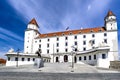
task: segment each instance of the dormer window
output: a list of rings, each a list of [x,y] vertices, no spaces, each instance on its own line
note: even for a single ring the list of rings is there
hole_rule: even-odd
[[[99,32],[102,32],[102,29],[99,29]]]
[[[56,36],[56,34],[53,35]]]
[[[47,37],[47,35],[44,36]]]
[[[93,32],[93,30],[89,31],[92,32]]]
[[[64,33],[61,34],[64,36]]]
[[[72,32],[68,33],[71,35],[72,35]]]
[[[81,31],[78,33],[81,34]]]

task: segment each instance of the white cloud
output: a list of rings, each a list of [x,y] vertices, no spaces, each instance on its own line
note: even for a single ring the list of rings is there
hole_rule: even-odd
[[[18,35],[6,29],[0,27],[0,32],[1,34],[0,34],[0,38],[4,39],[5,40],[9,39],[10,40],[16,41],[14,40],[15,38],[16,40],[23,41],[23,38],[17,35]],[[13,38],[14,38],[14,39]]]
[[[88,5],[88,12],[91,8],[91,5]]]

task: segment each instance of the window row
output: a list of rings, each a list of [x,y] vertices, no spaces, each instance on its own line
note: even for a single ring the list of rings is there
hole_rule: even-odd
[[[84,57],[79,56],[79,61],[84,60],[92,60],[92,55],[88,55],[90,56],[82,56]],[[93,59],[96,60],[97,58],[97,56],[95,55],[93,55]]]
[[[31,58],[27,58],[27,61],[32,61],[30,60],[35,61],[35,58],[29,59]],[[18,61],[18,57],[15,57],[15,61]],[[25,61],[25,58],[21,58],[21,61]],[[9,62],[11,60],[9,56],[8,59]]]
[[[89,44],[94,45],[95,44],[95,40],[91,40],[90,39]],[[75,40],[74,45],[77,46],[78,44],[77,40],[76,42]],[[104,39],[104,43],[107,43],[108,42],[107,39]],[[84,40],[83,43],[83,45],[86,45],[86,40]],[[51,47],[50,46],[49,42],[48,44],[47,42],[47,48]],[[65,46],[68,46],[68,42],[65,42]],[[59,43],[56,43],[56,47],[59,47]],[[41,48],[41,44],[39,44],[39,48]],[[28,49],[28,46],[27,47]]]
[[[79,56],[79,61],[84,60],[93,60],[91,59],[96,60],[97,58],[97,56],[95,55],[91,56],[93,55],[88,55],[90,56],[82,56],[84,57]],[[102,59],[106,59],[107,57],[107,55],[105,54],[100,55],[102,56]]]
[[[104,37],[108,36],[107,35],[107,33],[104,33]],[[56,41],[59,41],[59,38],[57,36]],[[77,35],[76,36],[75,34],[74,39],[77,39]],[[95,36],[95,34],[92,34],[93,39]],[[83,35],[83,38],[86,38],[86,35]],[[68,37],[65,37],[65,40],[68,40]],[[49,42],[50,40],[48,37],[47,41]],[[41,42],[41,40],[38,41]],[[37,43],[37,41],[34,42]]]

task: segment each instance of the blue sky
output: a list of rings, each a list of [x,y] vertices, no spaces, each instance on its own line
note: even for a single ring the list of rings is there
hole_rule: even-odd
[[[120,5],[119,7],[120,0],[0,0],[0,57],[4,57],[4,55],[10,48],[14,48],[16,51],[18,47],[19,48],[23,51],[24,45],[24,31],[26,30],[27,26],[27,25],[32,18],[35,18],[37,21],[40,27],[39,31],[42,33],[61,31],[64,31],[69,25],[69,29],[77,29],[84,28],[97,27],[104,26],[104,18],[109,10],[112,10],[113,12],[117,17],[118,25],[118,29],[120,30],[119,25],[120,27]],[[118,33],[118,37],[120,35],[119,31]],[[119,40],[119,45],[120,43],[120,38]]]

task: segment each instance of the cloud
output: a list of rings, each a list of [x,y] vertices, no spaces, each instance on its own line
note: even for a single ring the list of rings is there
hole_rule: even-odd
[[[88,5],[88,12],[91,8],[91,5]]]
[[[7,40],[16,41],[14,39],[21,41],[23,41],[23,38],[12,32],[8,30],[1,27],[0,28],[0,34],[1,32],[0,37],[1,38],[5,40]]]

